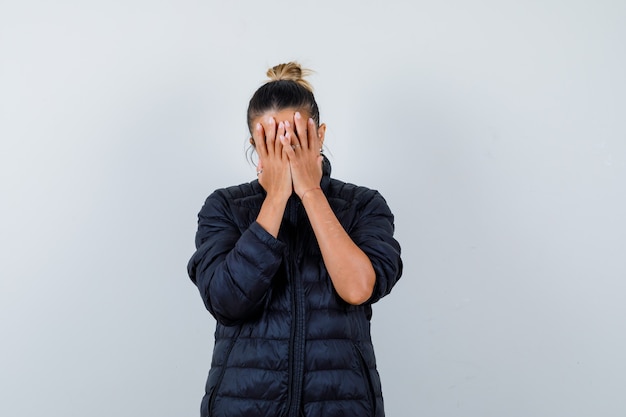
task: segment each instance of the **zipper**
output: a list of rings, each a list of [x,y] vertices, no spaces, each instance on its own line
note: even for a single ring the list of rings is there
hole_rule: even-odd
[[[289,249],[287,254],[288,264],[288,268],[292,298],[292,324],[290,337],[289,390],[289,395],[287,411],[287,416],[292,417],[298,417],[302,414],[300,413],[303,383],[305,347],[305,325],[304,302],[304,295],[302,283],[299,276],[297,276],[295,264],[297,260],[296,257],[302,255],[297,252],[297,245],[299,240],[297,223],[298,217],[299,202],[294,198],[291,203],[289,213],[290,227],[294,227],[293,239],[290,239]]]

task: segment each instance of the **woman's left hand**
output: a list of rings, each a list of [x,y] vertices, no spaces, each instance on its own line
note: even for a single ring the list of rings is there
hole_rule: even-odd
[[[320,153],[325,126],[321,124],[318,129],[312,119],[304,120],[298,112],[293,119],[295,127],[285,121],[285,136],[280,138],[289,162],[294,190],[301,199],[321,252],[324,264],[337,294],[349,304],[358,305],[364,303],[372,296],[376,280],[376,274],[369,258],[355,243],[342,226],[323,192],[319,190],[310,194],[308,192],[320,188],[323,157]],[[302,200],[305,195],[310,196]]]
[[[305,120],[298,111],[294,116],[293,124],[287,120],[285,123],[285,135],[281,139],[289,160],[293,183],[294,190],[301,199],[306,191],[314,189],[320,186],[322,175],[322,164],[323,158],[320,152],[322,143],[317,134],[315,123],[311,118]]]

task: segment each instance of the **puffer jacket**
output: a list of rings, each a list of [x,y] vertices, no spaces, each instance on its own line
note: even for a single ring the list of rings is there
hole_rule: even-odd
[[[382,391],[370,334],[371,305],[390,292],[403,271],[399,244],[393,237],[393,216],[382,196],[376,191],[342,182],[330,177],[330,164],[324,157],[321,187],[338,219],[354,242],[369,256],[376,274],[375,288],[370,300],[359,306],[350,305],[341,299],[334,289],[303,206],[295,193],[288,202],[277,239],[255,222],[266,193],[257,181],[218,190],[209,196],[199,214],[195,253],[188,263],[188,274],[196,285],[207,308],[217,321],[212,361],[201,406],[201,417],[226,417],[380,417],[384,416]]]

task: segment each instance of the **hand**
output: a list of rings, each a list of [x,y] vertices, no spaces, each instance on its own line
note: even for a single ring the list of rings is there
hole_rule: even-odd
[[[268,198],[276,198],[285,201],[289,198],[293,191],[292,179],[288,157],[285,151],[285,148],[278,137],[284,137],[285,131],[285,125],[282,121],[277,127],[274,117],[269,118],[257,124],[253,132],[253,138],[259,158],[259,164],[257,168],[259,182],[266,192]]]
[[[321,145],[321,141],[317,134],[317,130],[313,119],[304,120],[299,112],[296,112],[294,116],[294,123],[285,122],[285,132],[284,137],[279,135],[280,140],[284,146],[284,151],[287,155],[290,167],[294,190],[298,196],[302,198],[303,194],[307,191],[320,186],[322,175],[322,164],[323,158],[320,153]]]

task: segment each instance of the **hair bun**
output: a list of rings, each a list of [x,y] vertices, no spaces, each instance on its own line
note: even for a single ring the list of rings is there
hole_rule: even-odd
[[[280,64],[268,69],[267,73],[266,73],[271,82],[274,81],[280,81],[284,80],[289,81],[293,81],[312,92],[313,89],[310,83],[303,78],[313,73],[311,70],[302,68],[300,64],[296,62],[289,62],[287,63]]]

